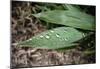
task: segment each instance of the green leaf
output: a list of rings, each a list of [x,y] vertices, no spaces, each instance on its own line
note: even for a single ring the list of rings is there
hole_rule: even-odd
[[[66,10],[75,11],[81,11],[80,8],[75,6],[76,5],[64,4],[63,6]]]
[[[20,41],[18,45],[26,47],[33,47],[45,49],[57,49],[61,48],[74,46],[78,44],[73,42],[75,42],[81,39],[82,37],[83,39],[83,33],[76,30],[76,29],[69,27],[61,27],[57,28],[43,32],[33,37],[28,40],[21,42]]]
[[[33,14],[34,17],[35,15],[35,17],[50,23],[59,24],[69,26],[76,28],[85,29],[86,30],[90,30],[94,31],[95,29],[95,17],[92,16],[82,12],[78,11],[72,11],[68,10],[70,11],[62,10],[52,10],[54,11],[49,11],[36,14]]]

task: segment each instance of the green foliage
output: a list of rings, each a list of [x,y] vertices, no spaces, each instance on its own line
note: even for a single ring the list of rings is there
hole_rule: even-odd
[[[60,48],[69,47],[77,45],[77,43],[73,43],[83,38],[83,33],[76,30],[76,29],[69,27],[60,27],[58,28],[57,28],[43,32],[37,35],[26,41],[19,43],[20,46],[27,46],[40,48],[45,49],[56,49]]]
[[[66,10],[75,11],[81,11],[81,10],[78,6],[76,7],[75,5],[75,7],[72,5],[68,4],[64,4],[63,6]]]
[[[70,11],[66,10],[68,11],[64,10],[55,10],[51,11],[43,12],[36,14],[34,14],[32,15],[38,18],[47,22],[52,23],[64,25],[69,26],[76,28],[78,28],[88,30],[95,30],[95,18],[92,16],[82,12],[78,11],[72,11],[68,10]]]
[[[88,33],[92,31],[93,33],[95,30],[95,17],[91,15],[86,13],[87,12],[83,12],[83,11],[87,11],[89,10],[84,10],[80,9],[80,6],[76,6],[64,4],[64,5],[48,4],[38,4],[40,5],[36,5],[34,6],[38,9],[35,12],[33,11],[34,14],[31,15],[35,17],[40,20],[41,20],[41,24],[43,20],[44,23],[49,23],[47,24],[51,26],[50,27],[52,26],[49,24],[59,25],[63,26],[65,27],[60,27],[54,28],[50,30],[48,30],[38,34],[39,35],[34,36],[31,38],[25,41],[19,42],[18,45],[20,45],[22,47],[34,47],[44,49],[64,49],[68,48],[66,49],[74,48],[74,46],[77,46],[78,42],[76,41],[78,41],[83,38],[84,38],[83,35],[85,34],[82,34],[88,31]],[[81,32],[82,30],[84,32]],[[80,29],[81,31],[79,31]]]

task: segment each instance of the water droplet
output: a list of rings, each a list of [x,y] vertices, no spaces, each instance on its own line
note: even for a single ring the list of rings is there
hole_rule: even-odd
[[[27,41],[27,42],[32,40],[33,39],[29,39],[25,41]]]
[[[54,31],[53,30],[49,31],[53,33]]]
[[[40,37],[43,38],[42,34]]]
[[[85,34],[83,32],[83,37],[85,37]]]
[[[33,39],[28,39],[31,40]]]
[[[51,37],[47,35],[45,37],[48,39]]]
[[[58,34],[56,34],[56,37],[60,37],[60,35]]]
[[[65,38],[65,41],[67,41],[67,38]]]

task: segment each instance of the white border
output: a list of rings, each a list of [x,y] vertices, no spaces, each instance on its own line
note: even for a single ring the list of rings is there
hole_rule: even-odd
[[[0,0],[0,69],[8,69],[10,65],[10,1],[8,0],[4,1],[6,0],[2,0],[1,2]]]
[[[31,68],[19,68],[22,69],[97,69],[96,66],[97,65],[91,64],[87,64],[85,65],[74,65],[62,66],[57,66],[47,67],[43,67]]]
[[[58,3],[64,3],[75,4],[88,5],[96,5],[96,0],[14,0],[17,1],[28,1],[41,2],[45,2]]]

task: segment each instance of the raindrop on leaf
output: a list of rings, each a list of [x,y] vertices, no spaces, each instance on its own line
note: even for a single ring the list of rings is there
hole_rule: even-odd
[[[41,38],[43,38],[42,34],[40,37]]]
[[[51,37],[47,35],[45,37],[48,39]]]
[[[51,33],[55,32],[51,30],[50,32],[53,32]]]
[[[56,37],[60,37],[60,35],[58,34],[56,34]]]

